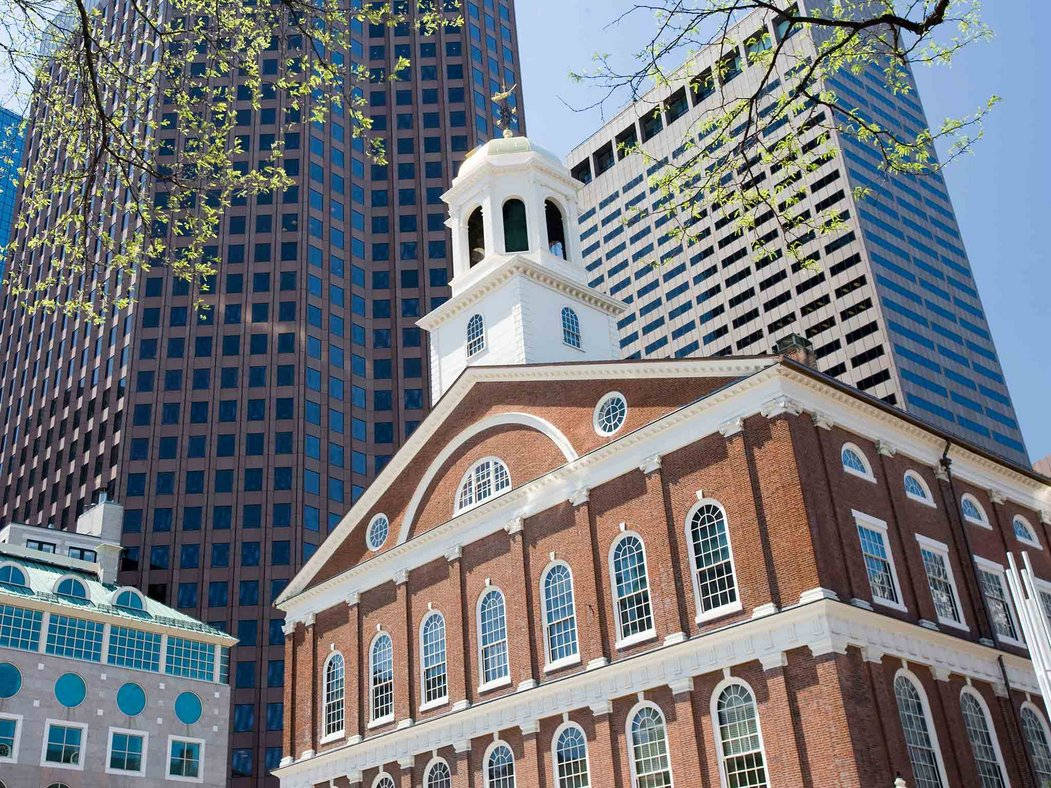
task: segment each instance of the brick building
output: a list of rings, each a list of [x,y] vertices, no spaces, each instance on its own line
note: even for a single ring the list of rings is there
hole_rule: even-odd
[[[1030,470],[1009,464],[786,356],[613,361],[619,304],[586,286],[575,238],[576,199],[563,167],[525,139],[496,140],[471,154],[448,194],[454,240],[453,298],[421,322],[433,335],[436,407],[277,601],[287,615],[283,785],[382,788],[469,786],[890,786],[899,774],[911,785],[1047,785],[1051,779],[1051,733],[1004,576],[1007,552],[1028,551],[1037,575],[1051,580],[1051,485]]]

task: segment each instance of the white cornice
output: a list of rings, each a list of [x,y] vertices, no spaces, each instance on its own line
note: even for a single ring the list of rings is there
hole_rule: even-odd
[[[1030,661],[1005,652],[825,598],[758,619],[741,623],[596,668],[475,705],[470,708],[415,723],[412,727],[366,738],[360,742],[315,754],[277,769],[282,788],[305,788],[344,774],[355,773],[395,760],[433,751],[454,742],[491,736],[493,731],[511,729],[533,731],[538,721],[588,707],[597,713],[608,713],[610,698],[627,697],[659,686],[688,689],[688,679],[757,660],[768,670],[782,665],[784,653],[802,647],[811,648],[811,654],[845,653],[849,646],[858,647],[867,658],[888,655],[930,667],[936,676],[958,675],[992,684],[1002,680],[998,658],[1002,657],[1012,686],[1024,692],[1040,693]]]

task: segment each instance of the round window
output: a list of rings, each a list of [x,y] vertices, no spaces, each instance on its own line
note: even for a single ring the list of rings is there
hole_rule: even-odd
[[[183,692],[177,697],[174,707],[177,718],[183,723],[187,725],[191,725],[198,721],[202,712],[202,705],[198,696],[191,692]]]
[[[86,687],[82,678],[74,673],[66,673],[58,678],[55,684],[55,695],[60,704],[69,708],[75,707],[82,703],[86,694]]]
[[[146,704],[146,696],[144,690],[138,685],[130,682],[125,684],[118,690],[117,697],[117,705],[119,710],[127,716],[132,717],[137,715],[142,712]]]
[[[18,668],[12,664],[4,662],[0,664],[0,698],[8,698],[17,694],[21,686],[22,679]]]
[[[627,412],[627,405],[624,396],[618,392],[610,392],[601,399],[595,409],[594,416],[594,428],[599,435],[608,436],[617,432],[624,424]]]
[[[370,550],[376,551],[383,546],[389,534],[389,521],[386,515],[382,514],[377,514],[370,523],[367,530],[367,544]]]

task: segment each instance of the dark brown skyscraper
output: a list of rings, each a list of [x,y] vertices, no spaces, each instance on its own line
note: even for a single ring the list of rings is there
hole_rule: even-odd
[[[359,29],[352,54],[373,69],[375,80],[365,92],[375,129],[384,136],[390,164],[372,165],[337,115],[323,126],[303,124],[298,151],[286,146],[298,184],[272,199],[256,199],[229,209],[213,252],[223,261],[206,316],[195,315],[186,283],[171,278],[161,266],[141,275],[133,308],[99,329],[70,318],[25,314],[4,295],[0,331],[0,494],[0,520],[72,528],[77,514],[102,491],[126,505],[122,581],[239,637],[230,665],[232,692],[231,785],[258,784],[281,757],[284,636],[271,602],[420,420],[429,406],[427,356],[416,320],[444,300],[451,256],[440,196],[470,149],[496,133],[497,109],[488,98],[504,84],[520,84],[513,0],[466,1],[463,27],[424,37],[411,25]],[[246,100],[237,116],[246,151],[257,151],[283,111],[280,94],[254,111]],[[381,76],[402,55],[413,62],[402,81],[386,82]],[[26,155],[39,155],[30,125]],[[84,757],[106,757],[102,743]]]

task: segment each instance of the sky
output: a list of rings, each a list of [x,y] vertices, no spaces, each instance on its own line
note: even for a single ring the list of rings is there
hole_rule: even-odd
[[[986,133],[971,155],[956,160],[944,172],[986,313],[1031,458],[1035,460],[1051,454],[1051,250],[1048,240],[1051,235],[1051,147],[1047,131],[1051,126],[1051,92],[1046,85],[1051,69],[1051,47],[1047,46],[1046,30],[1051,29],[1051,4],[1043,0],[996,0],[985,3],[985,20],[997,34],[992,42],[977,44],[959,54],[950,67],[922,68],[915,73],[929,122],[938,127],[943,119],[972,113],[994,94],[1003,98],[986,123]],[[534,141],[562,156],[603,124],[601,109],[581,110],[598,98],[592,87],[572,80],[569,73],[589,70],[595,52],[626,55],[638,50],[653,21],[640,13],[610,25],[613,16],[630,8],[628,0],[521,0],[516,4],[527,132]],[[607,119],[620,107],[613,102],[604,108]]]

